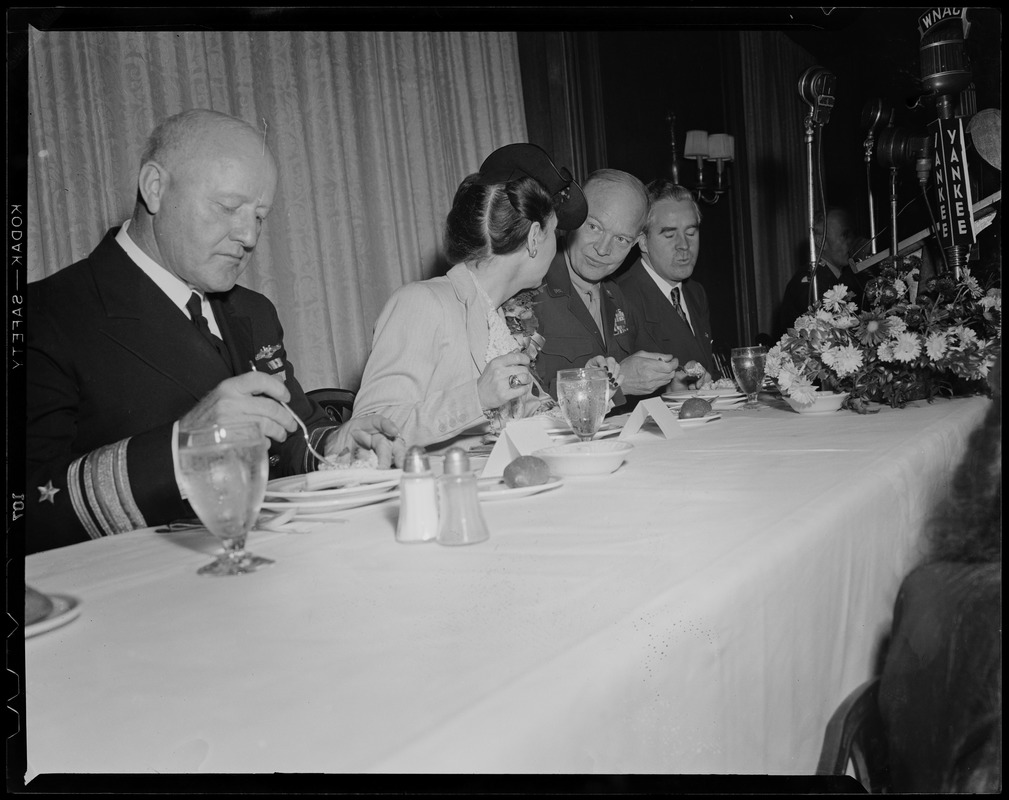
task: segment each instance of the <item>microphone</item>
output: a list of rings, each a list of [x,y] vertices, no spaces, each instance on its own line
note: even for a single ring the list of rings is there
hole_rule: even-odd
[[[890,102],[882,98],[874,98],[866,103],[862,113],[862,127],[867,130],[868,136],[873,137],[881,128],[893,125],[895,120],[895,110]]]
[[[887,127],[879,135],[877,154],[877,160],[881,166],[889,168],[897,168],[914,163],[922,159],[931,160],[934,149],[932,141],[927,132],[921,131],[911,131],[897,127]]]
[[[871,183],[871,166],[874,146],[877,132],[881,129],[892,128],[895,120],[895,110],[889,102],[881,98],[874,98],[865,104],[862,114],[862,127],[868,132],[864,144],[866,172],[866,185],[868,200],[868,213],[870,228],[870,248],[874,256],[876,252],[876,240],[875,209]]]
[[[834,74],[819,66],[814,66],[807,69],[799,78],[798,89],[800,97],[810,106],[812,119],[817,125],[826,125],[835,102],[834,91],[836,80]]]
[[[871,162],[872,153],[877,134],[881,129],[893,126],[895,119],[895,110],[889,102],[881,98],[874,98],[866,103],[863,109],[861,123],[867,134],[864,144],[866,163]]]
[[[965,47],[965,40],[970,27],[966,8],[945,7],[931,9],[919,17],[921,85],[926,95],[935,96],[939,118],[950,119],[954,116],[953,98],[971,84],[972,75]]]

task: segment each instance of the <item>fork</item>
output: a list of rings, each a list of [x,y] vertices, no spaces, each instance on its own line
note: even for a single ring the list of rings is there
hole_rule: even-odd
[[[310,453],[321,463],[329,463],[329,459],[325,456],[319,453],[312,445],[307,427],[303,421],[290,407],[287,403],[281,400],[277,400],[293,417],[302,430],[306,445]],[[252,371],[258,372],[254,361],[249,362]]]
[[[552,396],[547,392],[538,379],[534,370],[530,368],[529,370],[531,378],[533,383],[540,391],[544,397],[553,400]]]

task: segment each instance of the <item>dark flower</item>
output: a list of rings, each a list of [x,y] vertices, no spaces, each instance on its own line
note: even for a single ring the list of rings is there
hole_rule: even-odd
[[[912,306],[908,305],[904,313],[904,319],[906,324],[909,329],[918,331],[923,329],[926,325],[926,316],[922,308],[916,305]]]
[[[949,273],[945,273],[937,278],[937,288],[939,293],[945,297],[950,297],[955,295],[957,288],[955,280]]]

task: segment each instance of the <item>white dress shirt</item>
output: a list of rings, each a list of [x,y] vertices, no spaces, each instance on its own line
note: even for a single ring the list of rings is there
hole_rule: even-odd
[[[673,303],[671,295],[672,289],[679,288],[680,307],[686,320],[692,331],[693,329],[689,311],[686,304],[684,294],[682,288],[682,282],[678,281],[670,281],[661,276],[652,268],[647,259],[646,255],[642,253],[641,258],[642,264],[645,270],[655,283],[672,307]]]

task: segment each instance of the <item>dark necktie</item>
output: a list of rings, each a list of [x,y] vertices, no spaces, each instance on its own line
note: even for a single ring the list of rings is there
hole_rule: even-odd
[[[226,362],[229,361],[223,341],[211,331],[207,320],[202,312],[202,298],[198,293],[193,292],[186,305],[187,310],[191,317],[193,323],[196,328]]]
[[[671,290],[671,298],[673,306],[680,319],[684,322],[693,334],[692,328],[680,302],[680,287],[676,287]]]

